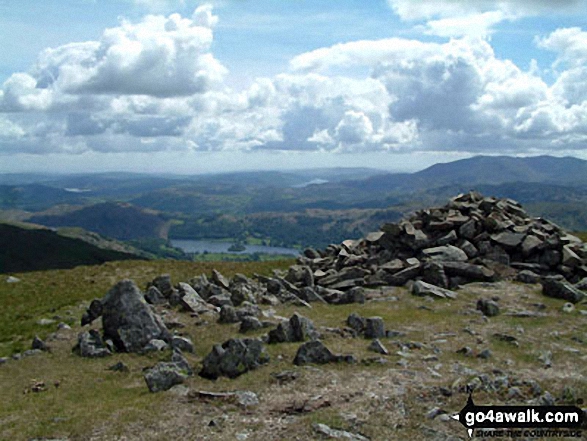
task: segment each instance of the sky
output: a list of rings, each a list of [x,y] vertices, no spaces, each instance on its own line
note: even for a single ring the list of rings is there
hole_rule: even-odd
[[[0,0],[0,172],[85,172],[116,171],[194,173],[222,171],[324,167],[370,167],[396,171],[414,171],[430,165],[483,154],[576,156],[587,160],[587,0],[373,0],[217,0],[208,2],[177,0]]]

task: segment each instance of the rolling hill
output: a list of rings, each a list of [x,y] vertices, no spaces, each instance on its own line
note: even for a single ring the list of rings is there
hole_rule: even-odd
[[[15,225],[0,223],[0,273],[4,273],[73,268],[80,265],[94,265],[116,260],[141,259],[145,257],[134,254],[99,247],[80,239],[63,236],[52,230],[32,227],[25,228]]]

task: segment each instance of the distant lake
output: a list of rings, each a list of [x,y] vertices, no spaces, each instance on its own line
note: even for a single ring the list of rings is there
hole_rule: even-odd
[[[170,239],[172,246],[182,249],[185,253],[202,253],[206,251],[209,253],[221,253],[244,254],[260,253],[271,254],[290,254],[296,256],[300,254],[300,250],[291,248],[266,246],[260,245],[245,245],[247,250],[238,252],[232,251],[228,251],[228,249],[232,244],[232,242],[205,240],[180,240]]]

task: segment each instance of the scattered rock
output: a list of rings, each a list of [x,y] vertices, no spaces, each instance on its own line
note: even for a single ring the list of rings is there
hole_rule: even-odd
[[[72,350],[82,357],[95,358],[99,358],[111,355],[111,351],[105,345],[98,331],[94,330],[83,332],[78,334],[78,343]]]
[[[389,352],[381,342],[379,339],[374,339],[369,346],[368,349],[374,352],[385,355],[389,355]]]
[[[188,374],[175,363],[164,362],[160,362],[146,372],[144,376],[145,381],[149,389],[149,391],[154,393],[167,390],[176,385],[183,383],[188,378]]]
[[[127,373],[130,371],[127,365],[121,361],[120,361],[115,364],[108,367],[108,370],[118,372],[122,372]]]
[[[193,353],[194,351],[194,345],[191,339],[187,338],[188,337],[177,336],[173,336],[171,341],[171,345],[173,349],[178,349],[183,352]]]
[[[231,378],[235,378],[249,371],[269,362],[269,357],[261,341],[257,339],[231,339],[220,345],[215,345],[212,350],[206,357],[203,362],[203,367],[199,374],[202,378],[215,379],[221,376],[225,376]]]
[[[328,426],[324,424],[318,423],[314,423],[313,426],[314,431],[319,434],[328,438],[335,439],[341,439],[355,441],[369,441],[369,439],[361,435],[352,433],[345,431],[341,430],[333,429]]]
[[[143,349],[142,352],[146,353],[151,352],[157,352],[166,350],[170,346],[165,341],[158,339],[153,339],[146,344]]]
[[[303,365],[312,363],[317,364],[326,364],[337,360],[337,358],[319,339],[302,344],[299,348],[293,362],[296,365]]]
[[[412,290],[412,294],[419,296],[429,296],[439,298],[446,298],[455,299],[457,296],[456,292],[443,288],[421,281],[417,281],[413,283]]]
[[[37,336],[35,336],[32,342],[31,348],[34,350],[49,351],[50,349],[46,343]]]
[[[263,328],[263,325],[261,321],[257,318],[252,316],[245,316],[247,317],[243,317],[239,330],[240,333],[245,333],[251,331],[257,330]]]
[[[491,317],[497,316],[500,312],[499,305],[495,301],[488,299],[479,299],[477,302],[476,309],[482,312],[484,316]]]
[[[376,339],[381,338],[386,336],[384,324],[382,317],[370,317],[365,319],[365,323],[364,336],[366,338],[372,339]]]
[[[289,322],[280,323],[276,329],[270,331],[268,342],[271,343],[296,342],[301,342],[310,339],[318,338],[318,334],[314,327],[312,321],[296,313],[287,321]]]

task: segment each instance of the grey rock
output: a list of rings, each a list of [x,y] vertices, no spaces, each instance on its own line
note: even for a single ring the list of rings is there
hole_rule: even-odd
[[[165,341],[158,339],[153,339],[147,343],[144,347],[142,351],[142,352],[146,353],[151,352],[157,352],[166,350],[169,346]]]
[[[313,339],[318,337],[318,334],[314,327],[312,321],[296,313],[287,321],[289,322],[280,323],[277,328],[269,332],[269,343],[298,342],[305,341],[309,339]]]
[[[212,272],[212,276],[210,280],[216,285],[219,286],[224,289],[228,290],[230,287],[230,285],[228,281],[220,272],[213,268]]]
[[[236,323],[241,322],[234,307],[229,305],[221,306],[218,322],[220,323],[227,324]]]
[[[532,284],[539,283],[541,279],[541,277],[537,274],[530,270],[521,270],[516,276],[516,280],[523,283]]]
[[[73,349],[74,352],[83,357],[92,358],[99,358],[111,355],[111,351],[106,347],[97,330],[92,330],[84,332],[78,334],[78,343]]]
[[[461,277],[468,280],[475,281],[492,281],[495,277],[495,272],[488,268],[478,265],[462,262],[454,262],[442,262],[442,265],[445,272],[449,277]]]
[[[98,299],[93,299],[90,305],[86,312],[82,317],[81,325],[84,326],[87,324],[90,324],[95,320],[101,316],[103,312],[103,308],[102,301]]]
[[[423,265],[422,271],[422,277],[423,281],[436,286],[443,288],[448,288],[449,282],[443,267],[440,263],[436,262],[428,262]]]
[[[346,322],[349,327],[359,333],[363,333],[366,323],[365,319],[361,317],[357,314],[355,313],[351,313],[348,317]]]
[[[476,309],[482,312],[484,316],[491,317],[496,316],[500,313],[500,309],[498,304],[494,301],[489,299],[479,299],[477,302]]]
[[[178,291],[180,299],[179,304],[185,311],[192,312],[197,312],[208,309],[207,305],[203,298],[187,283],[180,282],[178,285]]]
[[[544,246],[542,241],[537,237],[533,235],[526,236],[521,245],[522,253],[526,258],[531,255],[535,252],[539,250]]]
[[[521,233],[516,233],[505,231],[500,233],[491,235],[491,240],[501,246],[508,249],[516,248],[521,244],[525,237],[525,234]]]
[[[168,390],[174,386],[183,383],[188,378],[188,374],[175,363],[164,362],[160,362],[146,372],[144,378],[150,392],[158,392]]]
[[[421,266],[420,264],[414,265],[407,268],[394,274],[389,275],[385,275],[381,278],[386,282],[392,286],[401,286],[418,276],[421,270]]]
[[[244,284],[238,284],[230,287],[230,298],[232,302],[235,306],[241,305],[244,302],[255,302],[255,298],[252,289],[248,285]]]
[[[313,423],[313,430],[320,435],[328,438],[335,439],[340,439],[354,441],[369,441],[369,439],[361,435],[337,429],[333,429],[326,425],[321,423]]]
[[[423,254],[433,260],[442,261],[451,261],[464,262],[468,260],[467,254],[462,250],[452,245],[448,245],[444,246],[436,247],[422,250]]]
[[[63,322],[60,322],[57,327],[59,331],[60,330],[70,330],[73,328],[67,324]]]
[[[269,357],[261,341],[257,339],[231,339],[220,345],[215,345],[212,350],[204,359],[202,369],[198,375],[210,379],[215,379],[221,376],[225,376],[231,378],[235,378],[249,371],[269,362]]]
[[[314,340],[300,345],[293,362],[295,365],[316,364],[324,364],[337,361],[337,357],[319,340]]]
[[[261,321],[257,318],[252,316],[245,316],[247,317],[243,317],[239,330],[240,333],[245,333],[251,331],[257,330],[263,328],[263,325]]]
[[[385,337],[385,329],[383,319],[380,317],[370,317],[365,319],[364,337],[367,338],[373,339]]]
[[[35,336],[32,342],[31,348],[43,351],[48,351],[50,350],[47,344],[37,336]]]
[[[315,302],[328,303],[323,297],[318,294],[314,288],[307,286],[308,287],[303,287],[300,292],[300,296],[304,301],[309,302]]]
[[[102,301],[103,309],[102,321],[105,339],[111,339],[118,350],[126,352],[140,352],[149,341],[155,339],[170,341],[170,334],[158,315],[153,312],[144,299],[142,294],[136,285],[130,280],[123,280],[115,285],[105,296]]]
[[[412,286],[412,294],[419,296],[428,296],[440,298],[446,298],[455,299],[457,296],[456,292],[433,285],[422,281],[416,281]]]
[[[183,352],[193,353],[194,351],[194,345],[191,339],[187,338],[188,337],[177,336],[173,336],[171,342],[171,347],[175,349],[178,349]]]
[[[373,339],[368,348],[368,350],[381,354],[385,355],[389,355],[389,352],[387,348],[383,345],[379,339]]]
[[[581,280],[576,284],[575,283],[575,288],[576,288],[583,291],[587,291],[587,277],[585,277]]]
[[[28,349],[30,350],[26,350],[21,354],[25,357],[28,357],[41,354],[43,351],[40,349]]]
[[[156,286],[150,286],[145,294],[145,300],[149,303],[154,305],[158,305],[166,303],[167,299],[163,295]]]
[[[581,259],[569,245],[565,245],[562,250],[562,261],[563,265],[565,265],[573,267],[580,265],[582,263]]]
[[[163,294],[167,299],[174,290],[171,281],[170,274],[165,274],[157,277],[148,285],[153,286],[157,288],[159,292]]]
[[[542,293],[547,296],[562,299],[572,303],[577,303],[585,298],[585,293],[576,288],[568,282],[564,282],[552,279],[546,279],[542,281]]]
[[[9,284],[17,283],[21,281],[22,280],[18,278],[13,276],[8,276],[6,279],[6,283],[11,283]]]
[[[213,295],[207,298],[207,303],[220,308],[225,305],[232,306],[234,305],[232,298],[227,294],[220,294],[216,295]]]
[[[108,367],[108,370],[118,372],[124,372],[126,373],[130,371],[127,365],[121,361],[120,361],[115,364]]]

